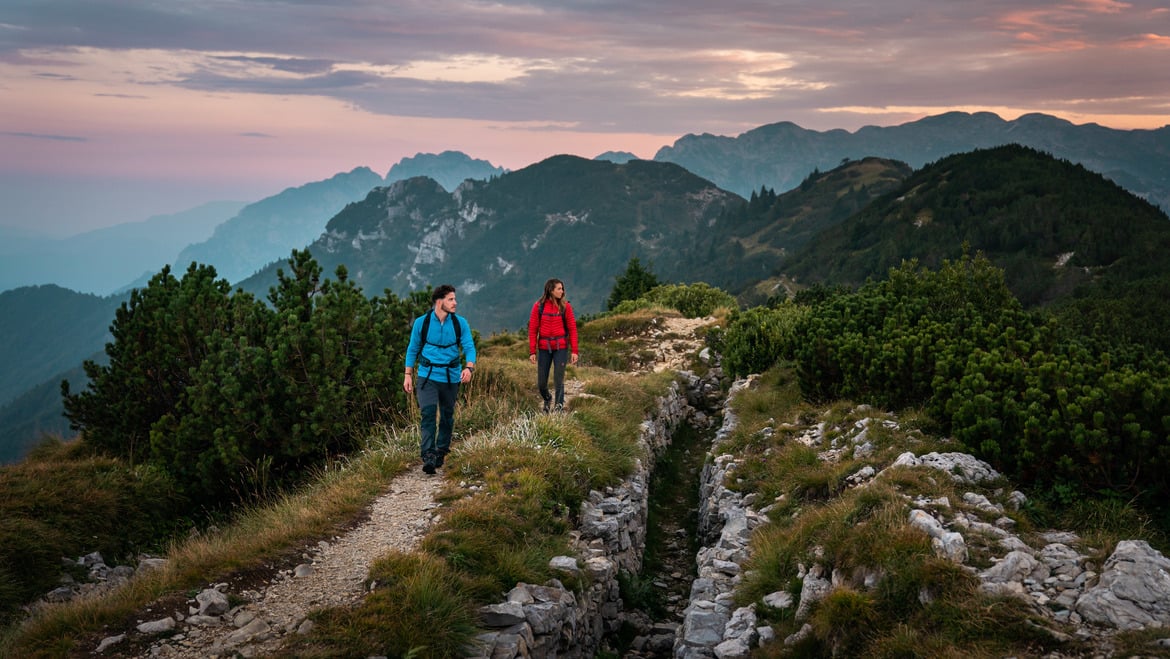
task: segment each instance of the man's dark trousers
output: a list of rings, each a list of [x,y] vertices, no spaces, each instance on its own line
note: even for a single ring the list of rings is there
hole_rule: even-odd
[[[417,389],[417,399],[421,413],[420,434],[421,438],[420,451],[424,465],[441,466],[446,455],[449,451],[453,429],[455,404],[458,396],[459,382],[447,383],[424,380]],[[437,432],[436,431],[436,412],[438,417]]]

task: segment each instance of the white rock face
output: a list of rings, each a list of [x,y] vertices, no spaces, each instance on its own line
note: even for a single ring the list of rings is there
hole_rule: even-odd
[[[1087,621],[1126,630],[1170,626],[1170,560],[1143,541],[1127,540],[1119,543],[1105,565],[1097,585],[1085,591],[1076,602],[1076,611]]]

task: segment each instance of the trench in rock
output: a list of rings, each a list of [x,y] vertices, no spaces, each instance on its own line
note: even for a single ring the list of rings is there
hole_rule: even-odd
[[[688,424],[681,424],[672,436],[672,440],[654,467],[649,489],[646,545],[641,573],[637,575],[625,574],[620,577],[625,622],[613,644],[625,657],[637,636],[656,623],[681,624],[693,581],[696,577],[696,555],[700,547],[697,529],[701,471],[716,430],[696,428]],[[641,652],[632,656],[655,656]]]

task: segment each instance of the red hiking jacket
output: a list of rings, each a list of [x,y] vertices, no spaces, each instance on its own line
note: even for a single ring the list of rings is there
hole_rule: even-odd
[[[535,354],[538,350],[552,350],[570,347],[571,354],[578,354],[578,344],[577,329],[571,304],[566,300],[563,316],[554,301],[547,301],[542,307],[540,299],[533,305],[528,325],[528,333],[530,354]]]

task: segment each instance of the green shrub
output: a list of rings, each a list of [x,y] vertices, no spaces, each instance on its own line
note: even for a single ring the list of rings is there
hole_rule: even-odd
[[[921,406],[968,449],[1024,485],[1063,492],[1066,502],[1087,495],[1137,501],[1148,510],[1165,512],[1170,487],[1160,475],[1170,469],[1170,363],[1159,353],[1145,354],[1135,350],[1103,351],[1101,342],[1083,343],[1056,323],[1023,311],[1004,283],[1003,273],[981,256],[965,257],[931,272],[912,262],[891,270],[889,280],[868,284],[853,294],[833,296],[813,307],[796,329],[795,356],[803,394],[811,400],[851,399],[893,409]],[[725,360],[732,372],[745,372],[734,352],[730,327],[725,340]],[[758,337],[744,352],[766,356],[771,347]]]
[[[657,286],[646,293],[643,297],[651,303],[655,303],[678,310],[685,318],[699,318],[709,316],[718,308],[736,309],[738,305],[735,299],[731,294],[702,282],[691,284],[674,284]]]
[[[788,359],[793,356],[798,339],[797,330],[808,312],[808,308],[792,304],[783,304],[775,308],[758,307],[730,314],[727,331],[715,335],[720,344],[725,369],[732,377],[763,372],[782,359]]]
[[[936,365],[943,351],[955,351],[964,356],[978,340],[989,335],[988,326],[1006,316],[1010,320],[998,326],[1014,324],[1022,315],[1019,305],[1005,285],[1002,272],[981,256],[946,263],[936,272],[923,269],[914,260],[890,271],[889,279],[862,287],[857,293],[833,296],[816,306],[796,330],[801,339],[795,350],[802,386],[807,396],[815,400],[847,398],[893,408],[920,405],[931,397]]]
[[[626,270],[615,279],[615,284],[606,302],[605,309],[612,310],[622,302],[628,300],[635,300],[641,297],[647,292],[661,283],[648,267],[643,267],[639,259],[634,256],[627,264]]]
[[[609,313],[613,315],[629,314],[639,310],[660,307],[676,310],[687,318],[699,318],[711,315],[719,308],[736,309],[738,305],[734,296],[720,289],[701,282],[691,284],[675,284],[659,285],[646,291],[637,298],[625,299],[611,307]]]
[[[243,297],[252,298],[241,293],[234,303],[230,295],[230,283],[217,278],[214,268],[193,263],[181,280],[174,278],[168,265],[152,278],[146,287],[132,291],[129,299],[116,311],[111,330],[113,341],[104,347],[110,361],[106,367],[89,360],[83,365],[90,382],[86,390],[73,395],[67,381],[62,383],[65,413],[73,429],[83,432],[88,442],[109,454],[127,458],[133,462],[149,459],[151,426],[162,417],[175,411],[189,382],[190,372],[198,367],[212,350],[211,343],[218,334],[232,332],[233,325],[241,319],[239,308]]]

